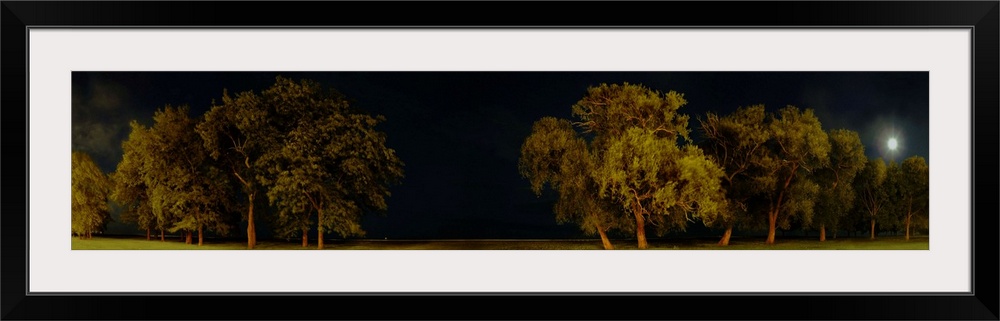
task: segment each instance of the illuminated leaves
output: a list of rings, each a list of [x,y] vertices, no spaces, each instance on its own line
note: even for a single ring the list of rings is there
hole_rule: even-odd
[[[71,166],[71,224],[72,232],[82,236],[103,230],[104,226],[111,221],[108,203],[112,185],[108,177],[94,162],[89,155],[83,152],[74,152],[70,155],[72,159]]]
[[[929,217],[929,166],[924,158],[917,156],[911,156],[906,159],[900,164],[899,177],[896,181],[898,182],[898,189],[899,202],[897,203],[899,207],[898,211],[901,223],[901,229],[906,229],[908,238],[910,234],[909,230],[915,227],[924,228],[928,227]]]
[[[821,187],[817,202],[816,218],[813,225],[834,228],[838,228],[843,217],[852,210],[855,202],[855,191],[852,183],[855,177],[865,166],[868,160],[865,154],[864,147],[857,132],[843,129],[830,130],[828,135],[831,147],[829,155],[828,165],[817,170],[813,175],[814,179]]]
[[[255,164],[262,169],[256,177],[266,187],[269,200],[279,208],[282,235],[309,227],[311,215],[315,212],[321,231],[333,231],[344,237],[366,235],[360,224],[360,216],[366,212],[386,210],[389,186],[399,183],[403,176],[403,164],[392,149],[387,147],[384,133],[377,131],[374,127],[384,119],[379,116],[371,116],[354,109],[342,95],[332,90],[324,90],[318,83],[307,80],[296,82],[280,76],[274,85],[248,101],[258,101],[261,105],[252,109],[269,111],[268,139],[278,142],[262,153]]]
[[[689,115],[678,113],[679,109],[687,103],[682,94],[672,91],[665,93],[651,90],[643,86],[625,83],[623,84],[602,84],[598,86],[589,88],[586,96],[571,107],[573,115],[580,119],[579,125],[586,132],[594,132],[603,137],[614,137],[623,135],[630,128],[636,127],[648,130],[658,137],[675,139],[679,137],[689,139],[688,121]]]
[[[688,222],[699,219],[710,227],[722,213],[718,210],[727,204],[720,183],[723,171],[716,163],[705,156],[699,148],[689,145],[682,148],[677,146],[675,140],[656,137],[656,133],[640,128],[629,128],[622,137],[609,138],[607,149],[602,155],[595,178],[601,188],[601,195],[610,197],[633,215],[643,215],[654,225],[661,234],[675,228],[683,230]]]
[[[156,228],[156,219],[152,211],[148,188],[144,176],[148,159],[155,156],[145,144],[149,144],[149,129],[135,121],[130,122],[131,131],[127,139],[122,143],[123,157],[119,163],[115,172],[111,175],[114,186],[112,192],[111,198],[123,208],[121,219],[126,222],[135,222],[140,229],[151,229]]]
[[[728,203],[719,209],[728,215],[720,215],[721,224],[731,227],[737,224],[752,225],[747,216],[752,197],[766,186],[773,186],[776,180],[755,175],[754,164],[763,164],[767,150],[764,146],[772,136],[766,122],[766,114],[763,104],[739,108],[731,114],[722,116],[709,112],[703,120],[699,119],[701,133],[705,139],[699,144],[708,156],[721,166],[724,172],[721,188],[725,191]]]
[[[126,217],[138,223],[139,227],[145,229],[159,229],[173,232],[180,231],[192,231],[204,228],[226,234],[234,223],[230,220],[231,194],[228,189],[228,177],[216,167],[205,149],[202,139],[195,131],[197,120],[190,117],[186,106],[174,107],[168,105],[154,113],[154,126],[147,128],[133,121],[131,125],[132,131],[123,145],[124,156],[115,173],[115,188],[114,197],[126,210]]]
[[[890,187],[895,184],[886,184],[889,171],[884,161],[881,158],[869,159],[865,166],[856,176],[853,183],[856,193],[856,197],[859,201],[858,211],[863,213],[866,218],[873,221],[880,217],[880,213],[884,213],[883,208],[887,205],[889,197],[892,193],[885,187]]]
[[[687,103],[682,94],[671,91],[665,94],[637,85],[625,83],[590,87],[586,96],[572,106],[572,114],[580,119],[574,122],[547,117],[536,122],[530,135],[521,147],[520,171],[531,183],[533,192],[540,194],[546,183],[560,193],[555,212],[562,222],[572,217],[582,228],[590,222],[620,226],[622,230],[637,231],[640,236],[640,247],[644,248],[644,225],[649,221],[661,234],[674,228],[683,229],[690,220],[699,219],[710,225],[717,221],[726,202],[720,186],[723,170],[693,145],[678,146],[680,138],[689,139],[688,116],[677,111]],[[582,129],[579,134],[572,125]]]
[[[534,123],[531,134],[522,145],[519,166],[520,173],[529,180],[533,192],[540,197],[546,183],[559,194],[554,209],[557,222],[562,223],[572,222],[578,225],[583,232],[592,235],[598,232],[620,227],[619,218],[614,215],[617,207],[609,204],[609,200],[598,195],[595,182],[593,177],[595,168],[595,156],[586,140],[579,136],[570,121],[548,117],[544,117]]]

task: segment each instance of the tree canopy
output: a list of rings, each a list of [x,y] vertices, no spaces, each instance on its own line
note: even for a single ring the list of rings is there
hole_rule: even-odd
[[[606,197],[601,197],[598,192],[598,185],[595,179],[596,161],[596,151],[591,150],[591,145],[577,132],[570,121],[551,117],[544,117],[534,123],[531,134],[522,145],[519,166],[520,173],[529,180],[533,192],[540,197],[546,183],[559,194],[553,209],[560,224],[569,222],[577,224],[587,235],[599,234],[605,249],[615,248],[608,238],[607,231],[614,229],[628,229],[627,221],[623,221],[619,206]]]
[[[761,159],[766,151],[765,145],[772,136],[765,122],[766,116],[764,105],[755,105],[747,107],[741,107],[731,114],[722,116],[709,112],[703,120],[699,119],[701,133],[704,138],[700,146],[712,160],[721,166],[724,172],[722,183],[728,201],[726,206],[720,209],[727,214],[720,216],[720,225],[726,229],[718,244],[724,246],[729,244],[733,229],[737,225],[755,225],[749,216],[752,199],[758,192],[759,186],[755,186],[754,173],[754,164]]]
[[[92,238],[92,233],[102,231],[107,223],[111,222],[109,199],[112,185],[107,175],[101,170],[87,153],[75,151],[71,153],[71,179],[72,183],[71,196],[71,224],[72,232],[82,238]]]
[[[819,188],[810,175],[828,164],[828,155],[831,147],[826,133],[822,128],[819,120],[811,109],[801,110],[794,106],[785,106],[769,116],[768,126],[772,138],[766,145],[766,153],[756,161],[757,172],[754,180],[767,204],[767,214],[768,229],[767,244],[774,244],[776,227],[788,229],[793,218],[798,218],[808,225],[812,219],[814,207]]]
[[[304,244],[315,212],[320,249],[326,232],[334,232],[344,237],[366,235],[359,218],[366,213],[386,213],[391,186],[402,182],[404,165],[393,149],[387,146],[386,135],[375,127],[386,119],[379,115],[370,115],[352,105],[346,97],[311,80],[296,81],[278,76],[273,86],[259,92],[247,91],[231,96],[224,89],[222,100],[199,118],[191,118],[189,106],[165,106],[154,113],[152,126],[146,127],[134,119],[130,124],[131,132],[122,144],[123,156],[110,180],[82,153],[73,155],[74,191],[74,233],[88,236],[107,221],[108,206],[97,201],[101,194],[121,205],[123,221],[136,224],[150,236],[152,230],[158,230],[163,241],[165,232],[184,232],[189,244],[195,231],[201,246],[205,230],[226,236],[239,222],[239,211],[247,223],[247,246],[252,250],[256,242],[254,207],[262,193],[277,213],[279,235],[301,232]]]
[[[122,143],[123,157],[112,176],[114,186],[111,197],[123,210],[121,217],[121,221],[136,223],[140,229],[144,229],[149,240],[152,229],[162,230],[163,227],[154,215],[150,203],[148,186],[143,175],[147,171],[146,166],[147,159],[154,156],[146,145],[150,143],[149,129],[134,120],[129,123],[131,130],[127,139]]]
[[[387,147],[385,134],[375,129],[376,125],[385,119],[381,116],[370,116],[353,107],[343,95],[333,90],[326,90],[318,83],[306,80],[298,82],[279,77],[275,85],[261,93],[257,101],[264,105],[263,109],[270,111],[271,140],[277,140],[281,144],[268,144],[275,147],[262,153],[257,163],[264,170],[256,176],[267,189],[268,200],[279,208],[279,213],[289,225],[282,228],[304,230],[311,213],[316,213],[319,238],[318,248],[323,248],[323,235],[329,230],[345,237],[366,235],[360,224],[360,216],[367,212],[381,212],[387,209],[387,199],[390,195],[389,186],[400,183],[403,176],[403,163],[391,148]]]
[[[279,143],[275,137],[276,131],[269,126],[270,112],[260,101],[258,96],[251,91],[242,92],[233,97],[224,89],[221,102],[213,102],[213,106],[206,112],[201,122],[196,125],[196,132],[201,136],[203,145],[210,157],[218,163],[219,168],[234,178],[233,184],[237,184],[247,201],[237,205],[245,211],[243,218],[247,221],[247,247],[252,250],[256,244],[256,230],[254,205],[262,188],[258,178],[263,171],[258,161],[263,154],[275,148]]]
[[[916,226],[926,228],[929,222],[929,167],[925,159],[919,156],[912,156],[905,159],[900,166],[900,174],[903,176],[898,179],[899,184],[898,191],[899,199],[898,199],[902,223],[905,229],[905,238],[909,241],[911,234],[911,228]]]
[[[890,196],[885,184],[888,171],[885,162],[880,158],[869,159],[864,168],[856,176],[854,182],[854,187],[857,192],[857,197],[859,200],[859,205],[858,209],[870,222],[872,239],[876,238],[876,233],[875,226],[880,214],[885,213],[884,209]]]
[[[820,232],[820,241],[826,241],[826,228],[839,229],[842,218],[854,208],[855,192],[851,184],[855,176],[867,163],[863,145],[857,132],[844,129],[835,129],[828,133],[831,148],[829,154],[829,159],[826,166],[818,169],[814,176],[816,181],[821,187],[816,204],[817,206],[813,223]]]
[[[125,199],[131,199],[136,210],[144,210],[142,202],[146,200],[159,229],[173,232],[182,231],[186,234],[188,243],[192,243],[192,233],[198,232],[200,246],[203,241],[203,233],[206,228],[221,234],[227,234],[233,223],[229,218],[231,192],[227,189],[228,178],[215,167],[205,152],[201,138],[194,130],[198,120],[189,116],[189,106],[175,107],[168,105],[154,113],[154,125],[147,130],[134,126],[136,133],[130,140],[127,147],[134,158],[125,159],[119,166],[122,170],[122,187],[133,186],[122,190],[125,197],[128,190],[136,190],[137,185],[146,189],[146,198],[134,195]],[[141,181],[128,181],[131,167],[140,165]]]
[[[556,177],[569,182],[569,178],[585,176],[569,174],[560,178],[558,173],[570,173],[574,163],[544,152],[546,145],[551,151],[564,150],[588,150],[579,146],[590,145],[591,157],[595,162],[589,176],[599,189],[598,197],[608,199],[620,208],[621,213],[635,221],[628,229],[635,231],[639,248],[648,248],[645,230],[647,224],[654,226],[660,235],[674,229],[685,229],[687,222],[698,218],[710,226],[717,220],[726,201],[720,186],[723,170],[704,155],[700,149],[689,142],[688,115],[678,113],[679,109],[687,103],[682,94],[673,91],[662,93],[639,85],[625,84],[602,84],[588,89],[587,95],[571,107],[573,113],[579,120],[573,124],[582,130],[578,133],[556,120],[544,120],[537,124],[522,151],[522,159],[528,156],[529,178],[534,177],[533,186]],[[593,197],[583,193],[572,193],[573,189],[565,189],[560,192],[575,195],[570,197]],[[588,137],[588,143],[574,137]],[[588,169],[585,162],[575,166]],[[589,208],[601,208],[598,203]],[[579,181],[587,184],[588,178]],[[587,154],[578,152],[581,157]],[[531,156],[540,154],[545,157]]]

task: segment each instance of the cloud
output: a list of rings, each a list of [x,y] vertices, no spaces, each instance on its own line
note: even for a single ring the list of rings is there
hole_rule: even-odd
[[[112,171],[122,156],[121,147],[122,140],[128,135],[128,122],[136,118],[137,111],[130,108],[132,97],[126,86],[110,78],[99,74],[85,73],[74,74],[72,86],[72,107],[71,148],[75,151],[82,151],[88,153],[103,170]]]
[[[72,128],[71,146],[74,151],[82,151],[90,154],[101,167],[107,170],[109,165],[117,163],[121,156],[121,143],[124,136],[127,135],[128,127],[126,124],[116,123],[103,123],[91,121],[83,122],[74,121]]]

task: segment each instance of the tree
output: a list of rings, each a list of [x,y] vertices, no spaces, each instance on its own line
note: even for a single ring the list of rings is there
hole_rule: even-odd
[[[894,161],[890,161],[887,165],[886,170],[886,177],[882,187],[885,197],[885,202],[879,213],[878,223],[876,229],[875,235],[883,231],[890,233],[896,233],[904,229],[905,204],[899,201],[904,198],[902,189],[904,176],[900,164]]]
[[[324,236],[327,231],[333,231],[344,237],[364,236],[365,232],[360,225],[361,214],[372,212],[384,212],[387,208],[387,199],[391,194],[388,187],[399,183],[403,177],[403,164],[392,149],[387,147],[385,134],[375,129],[376,125],[385,120],[382,116],[371,116],[352,106],[344,96],[334,90],[324,90],[319,83],[308,80],[295,81],[279,76],[274,85],[261,93],[259,101],[271,112],[271,139],[280,139],[280,147],[263,152],[257,163],[265,170],[258,174],[258,180],[268,189],[267,194],[272,204],[280,208],[279,215],[293,216],[287,221],[294,222],[293,228],[302,230],[310,212],[317,213],[318,249],[324,248]]]
[[[531,190],[540,197],[546,183],[559,194],[554,207],[557,222],[561,224],[571,222],[578,225],[584,233],[589,235],[598,234],[601,238],[604,249],[610,250],[614,248],[607,235],[608,230],[624,228],[619,206],[606,197],[601,197],[598,192],[598,185],[594,179],[596,165],[595,155],[588,143],[574,128],[570,121],[549,117],[544,117],[534,123],[531,134],[522,145],[518,171],[531,182]]]
[[[229,177],[219,169],[209,164],[202,163],[201,165],[196,164],[194,171],[182,178],[181,187],[177,192],[177,207],[184,210],[177,216],[181,219],[171,227],[169,231],[187,231],[186,238],[186,243],[191,244],[192,232],[197,230],[198,238],[198,247],[203,245],[205,231],[211,231],[220,235],[228,235],[230,230],[236,223],[231,215],[233,204],[229,182]]]
[[[213,101],[213,105],[196,128],[210,157],[219,162],[221,169],[232,175],[236,180],[242,193],[247,199],[244,209],[246,214],[247,228],[247,249],[254,249],[256,242],[256,231],[254,205],[261,186],[258,178],[263,172],[262,167],[257,162],[265,152],[275,149],[280,142],[274,137],[278,133],[267,123],[272,120],[271,113],[256,94],[251,91],[242,92],[232,97],[224,90],[220,105]]]
[[[635,218],[638,243],[640,249],[648,248],[645,232],[645,224],[653,225],[660,236],[673,229],[685,230],[687,222],[699,219],[710,227],[717,219],[726,202],[720,183],[723,172],[721,168],[707,157],[694,145],[678,146],[669,140],[659,139],[650,131],[638,127],[627,130],[624,136],[611,141],[604,157],[598,167],[598,180],[601,196],[610,196]]]
[[[911,233],[911,228],[915,220],[926,221],[928,216],[929,202],[929,167],[924,158],[919,156],[911,156],[903,161],[900,166],[902,175],[899,181],[899,194],[902,198],[898,200],[903,210],[902,220],[906,230],[905,239],[909,241]]]
[[[185,242],[191,245],[193,232],[198,231],[198,245],[203,245],[205,228],[225,235],[231,224],[226,217],[229,211],[229,197],[227,177],[211,162],[203,146],[202,138],[194,131],[197,120],[190,117],[188,106],[172,107],[168,105],[154,114],[154,123],[149,132],[150,140],[145,151],[152,153],[147,158],[144,178],[149,190],[152,212],[167,229],[172,232],[181,231],[185,232]]]
[[[587,133],[594,135],[593,150],[600,151],[594,177],[598,184],[601,197],[609,197],[621,206],[624,212],[635,220],[634,226],[639,249],[648,248],[645,230],[647,224],[654,226],[659,236],[673,229],[685,229],[688,221],[698,218],[710,227],[723,212],[719,210],[725,206],[725,196],[719,185],[723,172],[719,166],[705,156],[699,148],[689,143],[683,146],[677,145],[680,139],[690,142],[688,126],[689,116],[677,112],[687,103],[682,94],[672,91],[665,94],[641,86],[626,83],[622,85],[602,85],[589,88],[587,95],[572,107],[573,114],[581,120],[577,124]]]
[[[581,120],[574,125],[580,126],[586,133],[596,133],[594,141],[603,147],[603,141],[623,136],[627,130],[636,127],[643,128],[653,133],[659,138],[671,139],[675,141],[679,138],[689,139],[688,121],[690,117],[685,114],[678,113],[679,108],[687,104],[682,94],[672,91],[663,94],[640,85],[625,83],[621,85],[615,84],[610,85],[606,84],[588,88],[587,95],[571,107],[573,115]]]
[[[770,137],[770,133],[764,121],[766,116],[763,104],[746,107],[741,107],[729,115],[722,116],[709,112],[704,120],[699,119],[700,129],[704,139],[700,145],[709,157],[723,168],[722,187],[725,191],[728,204],[721,209],[729,214],[720,216],[720,225],[724,227],[725,231],[718,244],[722,246],[728,246],[735,225],[747,223],[751,199],[758,190],[754,183],[752,173],[754,162],[761,157],[765,151],[764,145]]]
[[[821,242],[826,241],[826,228],[831,227],[836,231],[840,226],[841,219],[853,209],[855,193],[851,184],[858,172],[862,170],[867,162],[867,158],[864,153],[864,147],[857,132],[844,129],[831,130],[828,135],[831,148],[829,154],[828,166],[817,169],[815,176],[817,182],[821,187],[817,202],[813,223],[819,229]]]
[[[796,106],[788,106],[769,116],[769,128],[771,135],[766,154],[757,160],[755,166],[759,167],[759,174],[754,178],[756,186],[759,186],[768,205],[767,215],[768,229],[767,244],[774,244],[776,228],[780,225],[784,229],[789,229],[792,217],[797,217],[807,224],[812,220],[815,198],[820,188],[809,176],[814,171],[827,165],[830,146],[827,134],[823,130],[820,122],[811,109],[800,111]]]
[[[866,165],[857,175],[854,180],[854,186],[861,212],[863,212],[870,222],[871,232],[871,239],[875,239],[876,235],[876,231],[875,227],[877,219],[886,205],[889,194],[885,187],[886,186],[887,170],[884,160],[878,158],[869,160]]]
[[[87,153],[75,151],[71,155],[71,189],[72,193],[71,212],[71,222],[72,232],[82,238],[92,238],[92,233],[103,231],[107,223],[111,222],[109,207],[109,197],[111,189],[111,183],[108,177],[97,165]]]
[[[148,128],[133,120],[130,124],[131,131],[128,138],[122,143],[123,157],[112,176],[114,186],[111,197],[114,201],[122,206],[123,210],[121,218],[123,222],[135,222],[139,228],[145,230],[147,240],[151,240],[151,230],[157,227],[157,221],[150,204],[148,187],[142,175],[146,170],[146,160],[148,156],[153,156],[143,144],[149,144]]]

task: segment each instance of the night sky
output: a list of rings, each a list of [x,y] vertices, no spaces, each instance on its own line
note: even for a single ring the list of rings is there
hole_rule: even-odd
[[[405,163],[403,184],[393,187],[386,216],[367,216],[362,224],[369,238],[409,239],[442,238],[574,238],[583,236],[575,224],[557,225],[552,212],[554,192],[536,198],[516,168],[522,142],[529,134],[533,122],[545,116],[571,118],[571,106],[585,95],[588,87],[606,83],[634,83],[665,92],[671,90],[683,93],[689,104],[679,109],[692,117],[689,129],[696,130],[697,120],[709,111],[725,115],[741,106],[764,104],[769,113],[787,105],[814,109],[824,129],[844,128],[859,131],[868,156],[900,160],[917,154],[930,161],[928,150],[929,81],[927,72],[491,72],[74,72],[72,76],[72,150],[88,152],[106,172],[112,172],[121,158],[121,144],[128,134],[128,124],[132,119],[151,126],[154,111],[166,105],[190,105],[193,118],[202,115],[226,88],[231,93],[249,90],[260,91],[272,85],[277,75],[298,79],[309,78],[340,91],[368,113],[384,115],[387,120],[378,127],[387,134],[387,143]],[[139,233],[119,223],[110,224],[108,233]],[[896,136],[900,146],[892,155],[885,146],[887,138]]]

